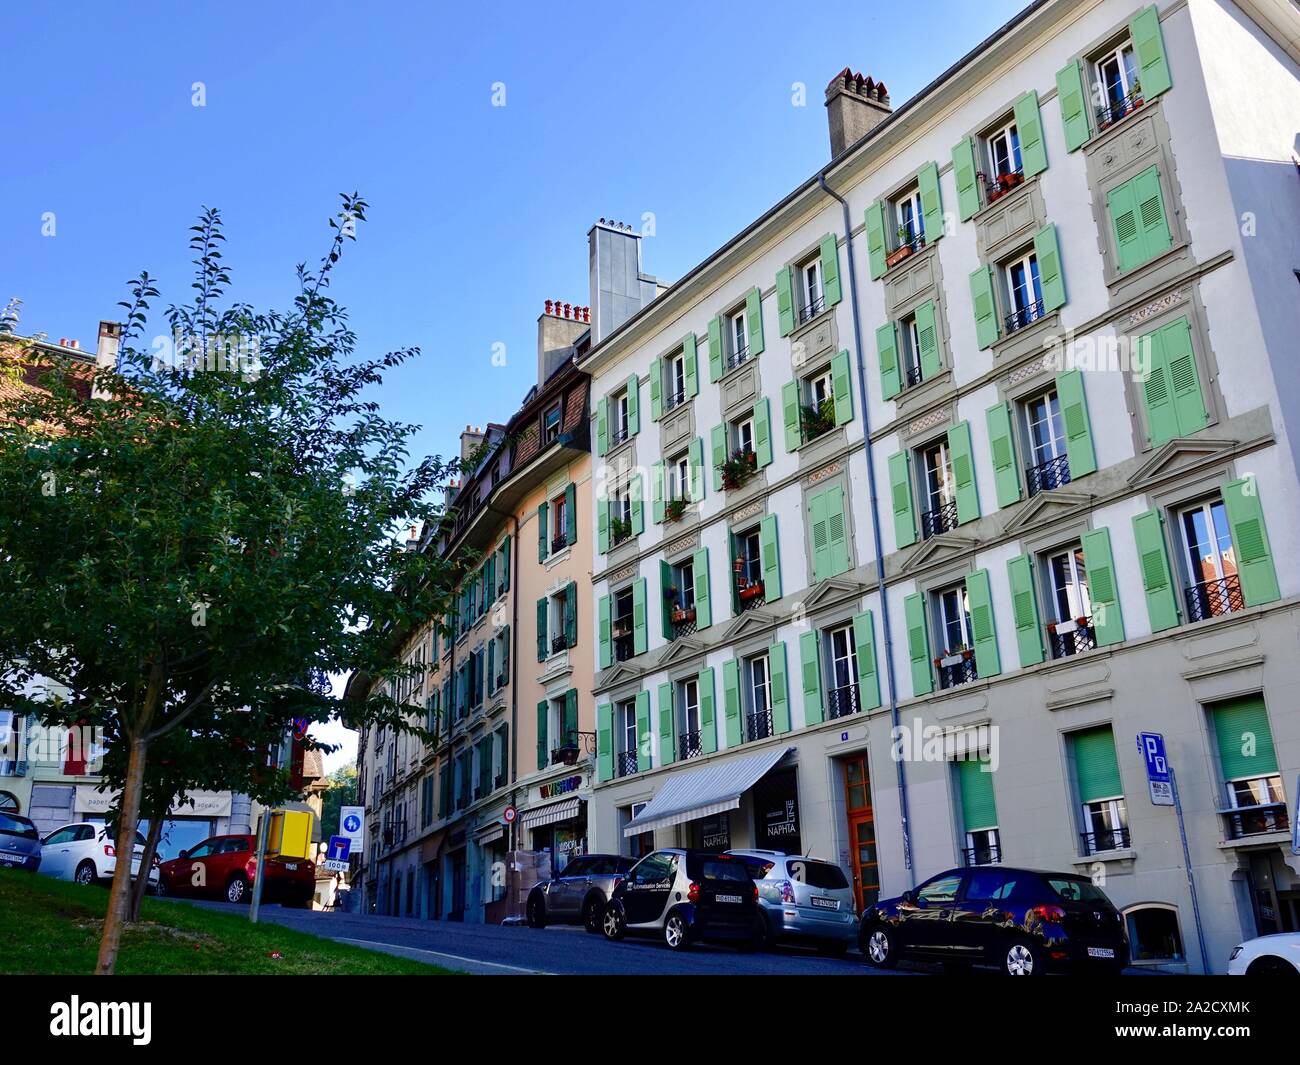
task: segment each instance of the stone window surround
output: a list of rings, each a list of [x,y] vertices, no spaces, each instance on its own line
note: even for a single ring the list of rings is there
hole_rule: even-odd
[[[762,356],[750,355],[736,367],[724,368],[724,372],[716,383],[719,394],[719,408],[723,422],[729,423],[748,410],[752,409],[764,395],[760,365]],[[740,399],[732,402],[728,405],[725,401],[725,386],[732,380],[748,372],[754,375],[753,388]],[[706,450],[710,442],[706,439]]]
[[[936,310],[940,304],[943,287],[942,265],[938,252],[938,241],[927,240],[924,248],[910,256],[901,263],[889,268],[880,280],[885,283],[885,308],[888,321],[896,321],[920,303],[931,297],[936,301]],[[891,276],[896,279],[909,271],[919,269],[924,263],[931,267],[932,280],[928,285],[909,294],[905,299],[895,302],[892,296],[892,288],[889,283]],[[940,181],[946,171],[940,169]]]

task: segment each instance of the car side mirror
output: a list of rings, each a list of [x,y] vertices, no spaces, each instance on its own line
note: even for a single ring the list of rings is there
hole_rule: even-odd
[[[917,897],[915,891],[909,890],[904,892],[901,897],[902,901],[910,905],[917,905]]]
[[[189,858],[189,850],[182,849],[179,853],[178,857],[183,860]]]

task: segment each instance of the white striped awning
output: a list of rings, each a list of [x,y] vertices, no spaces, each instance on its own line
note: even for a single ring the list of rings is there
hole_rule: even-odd
[[[485,845],[494,842],[502,837],[505,832],[505,825],[500,823],[496,823],[478,831],[476,834],[476,842],[480,845]]]
[[[575,796],[525,811],[520,815],[520,826],[526,828],[535,828],[572,819],[579,814],[583,798]]]
[[[779,762],[792,748],[778,748],[744,758],[720,760],[715,764],[669,776],[654,796],[623,831],[626,838],[659,828],[667,827],[738,808],[742,795]]]

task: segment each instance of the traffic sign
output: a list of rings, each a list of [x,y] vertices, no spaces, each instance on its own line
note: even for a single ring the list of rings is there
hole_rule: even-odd
[[[330,837],[327,853],[328,860],[346,863],[350,857],[351,839],[346,836],[335,835]]]
[[[1170,806],[1174,805],[1174,799],[1169,766],[1166,755],[1164,741],[1161,733],[1139,733],[1137,740],[1138,750],[1143,754],[1148,779],[1150,799],[1153,805]]]
[[[502,816],[503,821],[508,825],[513,823],[517,817],[517,810],[513,805],[509,805],[504,810]]]
[[[343,806],[340,810],[340,822],[339,835],[346,837],[350,840],[351,853],[362,853],[364,849],[364,806]]]

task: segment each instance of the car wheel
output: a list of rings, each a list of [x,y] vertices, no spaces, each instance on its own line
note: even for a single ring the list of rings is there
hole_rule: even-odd
[[[529,927],[540,929],[546,927],[545,909],[541,894],[535,893],[529,896],[526,909],[526,919]]]
[[[1040,946],[1029,940],[1015,940],[1006,946],[1002,959],[1001,970],[1004,975],[1013,976],[1042,976],[1046,968],[1045,958]]]
[[[613,905],[606,905],[603,910],[601,917],[601,932],[608,941],[620,941],[626,936],[626,926],[624,916],[620,908]]]
[[[603,900],[598,896],[591,896],[584,906],[583,915],[583,926],[589,934],[598,934],[601,930],[601,912],[603,908]]]
[[[664,939],[666,944],[671,950],[680,951],[686,949],[689,945],[687,925],[680,913],[674,912],[667,917],[664,926]]]
[[[240,904],[246,900],[248,889],[248,882],[242,874],[237,874],[231,878],[226,887],[225,896],[226,901],[232,904]]]
[[[1246,972],[1247,976],[1296,976],[1300,974],[1294,967],[1282,959],[1271,956],[1263,956],[1251,963]]]
[[[168,893],[165,880],[160,877],[154,888],[154,893],[156,897],[164,897],[168,895]]]
[[[818,944],[818,952],[825,956],[835,958],[843,958],[847,953],[849,946],[848,941],[839,940],[841,941],[823,941]]]
[[[76,869],[74,875],[74,882],[84,885],[89,885],[95,883],[96,879],[96,869],[94,863],[89,860],[84,860]]]
[[[894,933],[883,925],[876,924],[865,929],[860,937],[860,949],[867,962],[876,968],[893,968],[898,962],[898,947]]]

